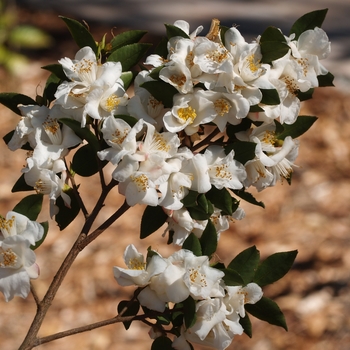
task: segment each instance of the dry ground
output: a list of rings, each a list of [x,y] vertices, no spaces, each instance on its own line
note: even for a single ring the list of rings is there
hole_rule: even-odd
[[[333,88],[325,88],[315,93],[315,98],[303,105],[303,114],[317,115],[319,119],[308,134],[301,137],[300,155],[298,159],[292,186],[285,183],[256,195],[258,199],[265,202],[266,210],[243,203],[247,216],[243,221],[233,224],[230,230],[222,234],[217,255],[226,263],[241,250],[255,244],[263,257],[275,252],[298,249],[299,253],[294,267],[284,279],[265,290],[265,295],[274,298],[286,315],[289,331],[254,320],[252,340],[246,336],[236,337],[230,349],[243,350],[328,350],[346,350],[350,348],[350,283],[350,161],[350,98]],[[40,332],[42,336],[105,319],[115,315],[118,301],[131,295],[132,290],[121,290],[113,278],[112,265],[123,265],[122,256],[125,246],[134,242],[141,251],[151,244],[165,256],[173,251],[173,246],[167,246],[160,232],[137,244],[137,239],[142,208],[133,208],[78,257],[55,300]],[[118,324],[40,346],[42,350],[77,349],[103,350],[128,348],[141,350],[150,348],[150,341],[147,334],[148,328],[135,322],[127,332]],[[37,259],[41,267],[41,277],[33,282],[41,298],[55,272],[78,233],[82,223],[80,219],[60,233],[53,221],[45,244],[37,250]],[[7,304],[0,294],[0,342],[2,350],[12,350],[17,349],[34,315],[35,305],[31,295],[25,300],[17,298]],[[0,91],[17,91],[34,97],[37,89],[44,85],[46,76],[39,67],[65,55],[73,57],[75,48],[59,45],[54,58],[35,60],[31,62],[26,73],[21,78],[12,79],[4,72],[0,70]],[[2,144],[0,155],[0,213],[4,216],[22,197],[24,193],[10,194],[11,189],[25,161],[25,153],[21,151],[12,153]],[[88,207],[92,206],[99,187],[97,179],[89,180],[81,179],[83,195]],[[19,118],[1,106],[1,137],[14,128]],[[116,190],[100,217],[102,222],[123,202]],[[42,221],[47,219],[47,206],[43,207]],[[53,21],[49,24],[53,27],[57,24]]]

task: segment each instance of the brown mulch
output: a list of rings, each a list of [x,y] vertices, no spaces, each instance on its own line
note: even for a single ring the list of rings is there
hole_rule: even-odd
[[[350,348],[350,284],[350,179],[350,98],[333,88],[325,88],[316,91],[314,99],[303,104],[303,115],[317,115],[319,119],[308,133],[301,137],[300,153],[291,186],[284,183],[260,193],[255,193],[256,197],[265,203],[266,209],[242,203],[247,215],[245,219],[232,225],[230,230],[222,234],[219,244],[218,257],[226,263],[242,250],[255,244],[263,257],[275,252],[298,249],[299,253],[294,267],[285,278],[264,290],[265,295],[274,299],[285,313],[289,331],[253,319],[253,338],[249,339],[246,335],[236,337],[230,349],[243,350],[275,350],[279,349],[300,350],[346,350]],[[134,207],[97,240],[81,253],[68,275],[52,306],[40,331],[42,336],[116,316],[118,301],[131,295],[133,288],[120,289],[113,277],[112,266],[116,265],[123,266],[122,254],[127,244],[134,243],[144,254],[149,245],[159,250],[162,255],[167,256],[173,252],[174,248],[166,245],[166,239],[161,237],[161,230],[143,241],[137,241],[142,208]],[[148,336],[148,327],[134,321],[128,332],[119,324],[42,345],[39,349],[55,350],[92,349],[96,350],[117,349],[149,349],[151,342]],[[61,35],[63,26],[52,19],[43,26],[62,39],[56,50],[44,54],[45,59],[34,57],[28,67],[28,71],[22,78],[11,79],[5,71],[0,71],[0,91],[16,91],[35,97],[35,91],[43,85],[48,74],[39,68],[64,56],[72,57],[76,49]],[[33,284],[42,298],[53,276],[78,233],[83,221],[81,217],[62,232],[50,221],[50,232],[44,244],[36,252],[42,275]],[[35,313],[35,303],[30,295],[26,300],[16,298],[7,304],[0,294],[0,342],[2,350],[12,350],[18,348]],[[5,215],[26,193],[11,194],[11,188],[20,175],[20,170],[26,161],[24,151],[11,152],[3,145],[0,154],[0,214]],[[82,179],[81,191],[89,209],[93,204],[99,189],[98,179]],[[1,138],[17,124],[18,117],[0,105],[2,128],[0,134]],[[101,214],[100,222],[106,219],[124,201],[115,190]],[[48,220],[47,202],[39,219]],[[106,28],[98,28],[102,34]]]

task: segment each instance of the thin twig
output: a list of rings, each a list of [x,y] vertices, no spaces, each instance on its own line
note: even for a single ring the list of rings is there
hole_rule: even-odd
[[[40,300],[35,289],[34,284],[33,286],[32,282],[30,282],[30,289],[34,299],[37,306],[38,308],[40,304]]]
[[[201,141],[195,145],[191,148],[192,152],[194,152],[209,144],[211,139],[213,138],[220,133],[220,130],[217,128],[214,129],[214,130]]]

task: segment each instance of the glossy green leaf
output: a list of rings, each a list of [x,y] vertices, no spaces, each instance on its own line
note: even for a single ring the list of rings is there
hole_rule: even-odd
[[[124,89],[127,90],[129,88],[133,81],[135,76],[132,71],[122,72],[120,79],[123,81]]]
[[[198,192],[190,190],[188,193],[181,201],[186,208],[196,206],[197,204],[197,202]]]
[[[78,137],[79,136],[82,140],[86,140],[89,144],[96,152],[100,150],[100,146],[96,137],[87,126],[82,128],[81,123],[73,119],[69,118],[60,118],[60,122],[66,125],[72,129]]]
[[[121,47],[139,42],[142,38],[147,32],[148,31],[140,30],[129,30],[131,31],[126,31],[121,33],[114,36],[110,43],[111,45],[111,51],[115,51],[117,49]]]
[[[247,192],[243,189],[244,190],[233,190],[234,195],[235,194],[246,201],[254,205],[261,206],[259,207],[265,208],[265,206],[263,202],[261,201],[257,201],[253,195],[251,193]]]
[[[46,83],[43,95],[45,105],[49,105],[50,103],[56,99],[55,96],[55,94],[59,85],[61,81],[62,80],[55,75],[56,74],[51,74],[47,80]]]
[[[187,299],[182,302],[184,309],[184,322],[185,326],[187,329],[191,327],[195,324],[196,320],[196,303],[194,299],[190,296]]]
[[[243,118],[240,123],[241,124],[236,125],[228,124],[227,123],[226,132],[229,138],[229,140],[233,140],[236,141],[237,139],[235,135],[237,133],[241,131],[245,131],[250,129],[252,123],[251,119],[247,118]]]
[[[215,207],[221,210],[223,215],[227,215],[231,216],[233,212],[232,201],[232,197],[228,190],[226,188],[218,189],[214,186],[213,185],[210,191],[206,193],[206,196]]]
[[[199,240],[201,245],[202,255],[207,255],[205,256],[211,257],[216,251],[218,243],[218,237],[216,229],[214,225],[211,220],[208,220],[206,227],[203,232],[202,235]]]
[[[304,15],[297,20],[293,25],[290,31],[290,34],[295,34],[295,39],[293,40],[298,40],[299,36],[304,32],[308,30],[313,29],[316,27],[322,28],[321,27],[328,11],[328,9],[321,9],[323,10],[318,10],[310,12]]]
[[[96,152],[90,144],[86,144],[78,149],[75,153],[73,157],[71,167],[74,172],[81,176],[86,177],[92,176],[98,172],[100,168],[107,164],[106,160],[103,162],[98,159]]]
[[[245,304],[245,310],[255,317],[261,320],[265,321],[269,323],[283,328],[287,331],[288,330],[284,315],[276,303],[270,299],[263,296],[257,303],[253,304]]]
[[[161,206],[147,206],[144,211],[143,216],[142,214],[140,233],[140,238],[143,239],[147,237],[154,232],[160,228],[166,221],[168,217],[168,216],[164,211]]]
[[[57,223],[61,231],[65,229],[76,217],[79,214],[80,208],[79,204],[75,195],[73,189],[68,189],[70,190],[64,192],[71,198],[71,200],[70,207],[67,207],[63,200],[61,196],[57,198],[56,203],[57,207],[58,205],[59,210],[58,214],[55,215],[55,220]]]
[[[244,285],[246,285],[252,281],[255,274],[260,261],[260,254],[256,247],[252,245],[252,247],[246,249],[240,253],[229,263],[228,267],[238,272],[244,281]]]
[[[33,194],[23,198],[12,210],[16,212],[26,216],[31,220],[34,221],[36,220],[42,208],[43,196],[42,194]]]
[[[24,175],[23,173],[18,180],[16,182],[13,187],[11,191],[13,193],[23,191],[33,191],[34,189],[33,187],[28,185],[25,180]]]
[[[298,252],[294,250],[295,251],[281,252],[273,254],[264,260],[261,264],[257,269],[254,277],[252,281],[256,283],[261,287],[275,282],[280,279],[289,271],[293,264]]]
[[[172,108],[173,104],[173,99],[174,95],[178,93],[177,89],[171,85],[163,81],[147,81],[140,85],[143,89],[144,88],[153,96],[154,96],[160,103],[161,101],[165,108]]]
[[[264,109],[262,108],[258,105],[252,105],[254,106],[250,106],[249,112],[251,113],[255,113],[264,112]]]
[[[174,25],[166,24],[165,23],[167,38],[169,39],[173,37],[179,36],[184,38],[189,39],[189,35],[185,33],[182,29]]]
[[[276,89],[260,89],[260,90],[262,93],[262,98],[261,103],[267,105],[276,105],[280,104],[280,99],[278,93]]]
[[[313,116],[298,116],[296,121],[292,124],[282,124],[283,130],[283,131],[277,134],[276,132],[276,138],[280,140],[284,140],[287,136],[291,136],[293,139],[298,137],[305,133],[314,123],[317,119],[317,117]]]
[[[169,338],[165,336],[163,336],[156,338],[153,342],[151,348],[151,350],[174,350],[174,348],[172,346],[172,342]]]
[[[261,36],[260,40],[260,44],[262,57],[261,62],[264,63],[269,63],[282,57],[291,49],[287,44],[284,36],[278,28],[274,27],[268,27]]]
[[[334,75],[329,72],[327,74],[323,75],[318,75],[317,78],[318,79],[319,87],[320,87],[334,86],[333,82],[334,80]]]
[[[47,235],[49,226],[49,224],[48,221],[44,222],[40,223],[40,225],[42,225],[44,229],[44,232],[42,237],[39,241],[38,240],[34,246],[32,245],[29,247],[33,250],[36,250],[44,241]]]
[[[108,57],[107,61],[114,62],[121,62],[123,72],[131,70],[132,67],[139,63],[142,57],[146,54],[147,50],[151,47],[151,44],[141,43],[136,43],[134,44],[126,45],[112,52],[112,54]]]
[[[225,153],[228,154],[233,150],[234,152],[234,159],[244,165],[244,164],[250,160],[255,158],[255,155],[256,143],[247,141],[238,141],[233,143],[229,144],[225,147]]]
[[[311,99],[313,96],[314,90],[316,89],[312,88],[304,92],[302,92],[299,90],[298,89],[296,97],[302,102],[303,101],[305,101]]]
[[[244,282],[242,278],[238,272],[232,269],[228,268],[222,270],[225,274],[225,276],[223,278],[224,281],[227,286],[244,286]]]
[[[210,211],[206,211],[200,207],[198,206],[192,207],[188,207],[187,209],[192,219],[197,220],[206,220],[210,218],[214,210],[211,204],[211,209]]]
[[[206,212],[208,212],[209,208],[209,204],[206,198],[205,194],[199,194],[197,198],[197,202],[200,207]]]
[[[197,256],[202,256],[201,245],[199,240],[198,237],[191,233],[186,239],[183,244],[182,247],[182,249],[187,249],[191,251]]]
[[[243,328],[244,329],[244,333],[248,335],[251,339],[252,337],[252,326],[248,313],[246,313],[244,318],[240,317],[239,322]]]
[[[137,301],[139,300],[128,301],[126,300],[122,300],[118,305],[117,309],[119,314],[127,307],[126,311],[124,313],[123,311],[122,317],[131,316],[136,316],[139,311],[140,305],[141,304]],[[128,330],[132,322],[133,321],[126,321],[122,323],[127,331]]]
[[[17,106],[21,104],[24,105],[37,105],[37,102],[31,98],[25,95],[18,93],[0,93],[0,103],[2,104],[14,112],[19,115],[21,115],[21,112]]]
[[[162,37],[160,41],[158,43],[154,50],[154,54],[156,54],[166,59],[168,54],[168,48],[167,46],[168,40],[166,37]]]
[[[65,74],[63,68],[61,64],[51,64],[41,67],[41,68],[48,71],[52,73],[61,80],[64,81],[69,81],[69,80]]]
[[[91,47],[94,52],[97,53],[97,45],[94,39],[88,29],[85,25],[73,19],[67,18],[68,17],[59,16],[66,24],[73,38],[77,45],[81,48],[87,46]]]

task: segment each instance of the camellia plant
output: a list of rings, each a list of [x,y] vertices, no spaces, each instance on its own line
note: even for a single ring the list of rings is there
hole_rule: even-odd
[[[226,266],[215,257],[221,233],[228,229],[231,221],[241,219],[246,215],[239,205],[241,200],[264,207],[247,189],[255,187],[259,192],[285,179],[290,184],[299,146],[298,138],[312,126],[317,117],[299,115],[301,101],[311,98],[315,87],[332,86],[333,77],[320,62],[331,52],[327,34],[320,28],[328,10],[318,10],[305,15],[296,21],[287,36],[279,28],[269,27],[254,41],[248,44],[236,27],[226,28],[214,19],[208,34],[201,36],[202,26],[190,31],[188,22],[180,20],[166,26],[166,38],[144,59],[151,45],[139,42],[146,31],[134,30],[115,35],[108,44],[105,37],[97,44],[85,25],[72,19],[62,17],[79,48],[74,59],[64,58],[43,68],[51,72],[42,96],[31,97],[16,93],[0,93],[0,102],[21,117],[15,129],[3,138],[11,150],[23,149],[27,151],[26,164],[12,191],[34,191],[0,219],[0,289],[7,302],[15,296],[26,297],[31,291],[37,304],[37,312],[20,349],[30,349],[54,340],[122,321],[127,330],[134,321],[144,322],[151,327],[152,349],[193,349],[193,344],[202,344],[217,349],[227,349],[235,336],[244,333],[252,337],[250,315],[287,330],[284,316],[276,303],[263,295],[262,287],[277,281],[290,270],[298,251],[278,252],[261,261],[259,251],[253,246],[241,252]],[[141,254],[131,241],[124,253],[125,266],[110,268],[119,286],[136,286],[132,298],[119,302],[118,313],[114,318],[43,337],[37,336],[40,328],[62,282],[78,254],[96,239],[133,206],[145,204],[139,236],[141,240],[164,226],[167,243],[174,245],[174,253],[166,258],[150,247]],[[39,276],[34,250],[46,240],[49,224],[35,222],[42,208],[43,196],[49,196],[49,214],[63,231],[79,214],[85,217],[84,225],[41,301],[31,281]],[[96,229],[91,229],[113,187],[126,198],[124,204]],[[87,208],[78,184],[96,174],[100,180],[100,193],[93,208]],[[106,174],[105,166],[108,162],[113,165],[112,174]]]

